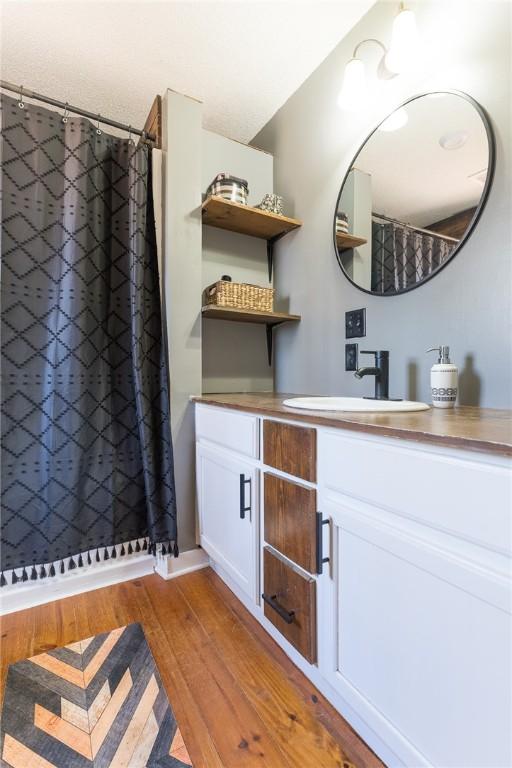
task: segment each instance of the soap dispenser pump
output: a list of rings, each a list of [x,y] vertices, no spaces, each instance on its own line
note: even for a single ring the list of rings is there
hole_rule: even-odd
[[[449,351],[449,346],[443,345],[427,350],[428,353],[434,351],[438,353],[438,358],[437,363],[432,366],[430,379],[431,385],[431,393],[432,403],[434,407],[443,408],[450,408],[454,406],[457,398],[458,386],[458,367],[450,362]]]

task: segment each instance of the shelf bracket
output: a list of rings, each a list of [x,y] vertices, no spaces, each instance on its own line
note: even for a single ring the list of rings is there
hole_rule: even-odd
[[[270,367],[272,365],[273,343],[273,329],[278,326],[282,324],[282,322],[278,322],[274,323],[270,323],[266,324],[266,337],[267,347],[268,363]]]
[[[273,324],[266,324],[266,341],[267,345],[268,365],[271,366],[272,364],[273,339]]]
[[[273,267],[273,248],[274,242],[271,238],[271,240],[267,240],[267,251],[268,273],[268,277],[270,283],[272,281]]]
[[[274,244],[287,233],[282,233],[267,240],[267,252],[268,272],[269,282],[272,282],[273,268]]]

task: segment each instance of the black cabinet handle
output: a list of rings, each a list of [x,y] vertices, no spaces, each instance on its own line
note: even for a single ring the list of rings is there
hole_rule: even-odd
[[[263,593],[262,597],[265,603],[269,605],[287,624],[291,624],[293,622],[295,613],[294,611],[287,611],[284,607],[280,606],[276,599],[277,595],[268,596]]]
[[[323,564],[329,562],[329,558],[323,556],[323,537],[322,533],[323,529],[323,525],[329,525],[329,519],[324,520],[321,512],[316,512],[316,572],[320,575],[323,571]]]
[[[251,511],[251,498],[248,506],[245,505],[245,487],[248,483],[250,491],[251,489],[251,478],[246,479],[244,474],[242,472],[240,475],[240,519],[245,519],[245,513]],[[251,496],[252,498],[252,491]]]

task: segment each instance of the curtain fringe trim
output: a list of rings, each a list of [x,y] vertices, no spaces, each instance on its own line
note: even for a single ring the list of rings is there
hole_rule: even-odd
[[[111,546],[94,548],[53,562],[43,563],[33,563],[33,565],[0,572],[0,587],[9,586],[29,581],[42,581],[73,570],[91,566],[96,567],[95,563],[100,563],[120,557],[142,553],[156,556],[157,550],[161,556],[170,555],[179,557],[179,549],[176,541],[154,542],[147,537]]]

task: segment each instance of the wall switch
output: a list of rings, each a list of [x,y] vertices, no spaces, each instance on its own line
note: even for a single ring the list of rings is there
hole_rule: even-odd
[[[358,366],[358,344],[356,343],[345,344],[345,371],[356,371]]]
[[[346,338],[366,337],[366,327],[365,308],[356,310],[353,310],[345,313],[345,326]]]

